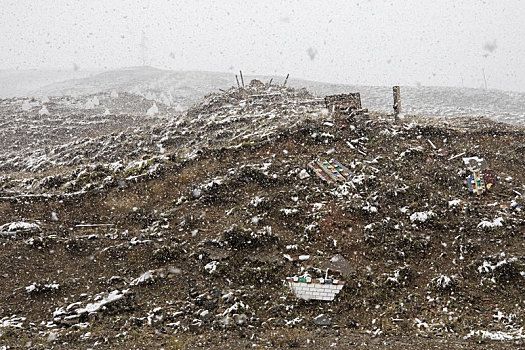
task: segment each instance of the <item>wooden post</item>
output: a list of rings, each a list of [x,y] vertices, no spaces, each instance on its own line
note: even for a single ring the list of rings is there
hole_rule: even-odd
[[[242,71],[240,71],[240,76],[243,89],[245,85],[244,86],[243,74],[242,76]]]
[[[238,88],[240,88],[239,79],[238,81],[238,77],[236,74],[235,77],[237,82]]]
[[[394,111],[395,121],[397,121],[398,117],[398,115],[402,112],[401,105],[400,86],[393,86],[393,96],[394,102],[393,107]]]
[[[283,87],[285,87],[288,79],[289,78],[289,74],[287,74],[286,78],[283,84]]]

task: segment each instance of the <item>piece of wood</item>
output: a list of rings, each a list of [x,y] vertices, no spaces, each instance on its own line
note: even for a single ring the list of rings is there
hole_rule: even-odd
[[[238,88],[240,88],[239,79],[238,81],[238,77],[236,74],[235,76],[237,83]]]
[[[397,121],[397,116],[402,113],[401,103],[400,86],[393,86],[393,93],[394,105],[393,103],[394,114]]]
[[[288,73],[283,84],[283,87],[285,87],[289,77],[289,75]]]
[[[330,184],[335,183],[335,181],[314,161],[308,164],[308,165],[315,173],[315,174],[323,180]]]

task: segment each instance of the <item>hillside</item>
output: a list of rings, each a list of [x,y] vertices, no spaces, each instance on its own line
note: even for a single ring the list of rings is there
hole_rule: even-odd
[[[480,118],[453,117],[440,119],[408,116],[394,124],[392,116],[377,111],[348,118],[329,113],[315,96],[306,91],[254,83],[248,87],[212,94],[182,113],[170,113],[168,104],[151,123],[91,136],[79,135],[75,142],[43,149],[39,163],[27,164],[22,150],[11,150],[20,160],[0,169],[0,320],[0,344],[10,347],[49,348],[225,348],[322,347],[395,348],[502,348],[525,346],[524,319],[525,265],[523,195],[525,189],[523,128]],[[284,281],[286,277],[308,274],[319,278],[334,261],[345,267],[341,272],[346,285],[333,302],[297,300]],[[496,176],[496,184],[482,196],[470,195],[464,182],[467,173],[462,157],[483,157]],[[307,166],[312,160],[335,158],[350,169],[354,176],[337,185],[321,181]]]

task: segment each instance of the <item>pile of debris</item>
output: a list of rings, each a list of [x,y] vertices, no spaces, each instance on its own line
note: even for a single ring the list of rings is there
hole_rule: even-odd
[[[463,160],[468,169],[472,173],[466,178],[466,182],[470,193],[480,195],[491,189],[491,188],[495,183],[495,177],[487,166],[485,161],[483,158],[473,157],[463,158]]]

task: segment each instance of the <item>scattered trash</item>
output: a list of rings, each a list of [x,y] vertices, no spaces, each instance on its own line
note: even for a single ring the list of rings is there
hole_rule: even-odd
[[[338,182],[344,183],[353,176],[352,172],[335,159],[331,159],[330,161],[313,161],[308,164],[309,168],[313,170],[317,176],[319,176],[323,180],[331,184]]]
[[[466,182],[469,190],[469,192],[479,195],[483,194],[486,190],[490,190],[490,189],[495,183],[495,177],[487,167],[484,159],[476,157],[471,157],[469,158],[463,158],[464,163],[469,169],[472,173],[466,178]]]
[[[301,180],[305,179],[309,177],[310,177],[310,173],[309,175],[306,169],[302,169],[299,173],[298,176]]]

